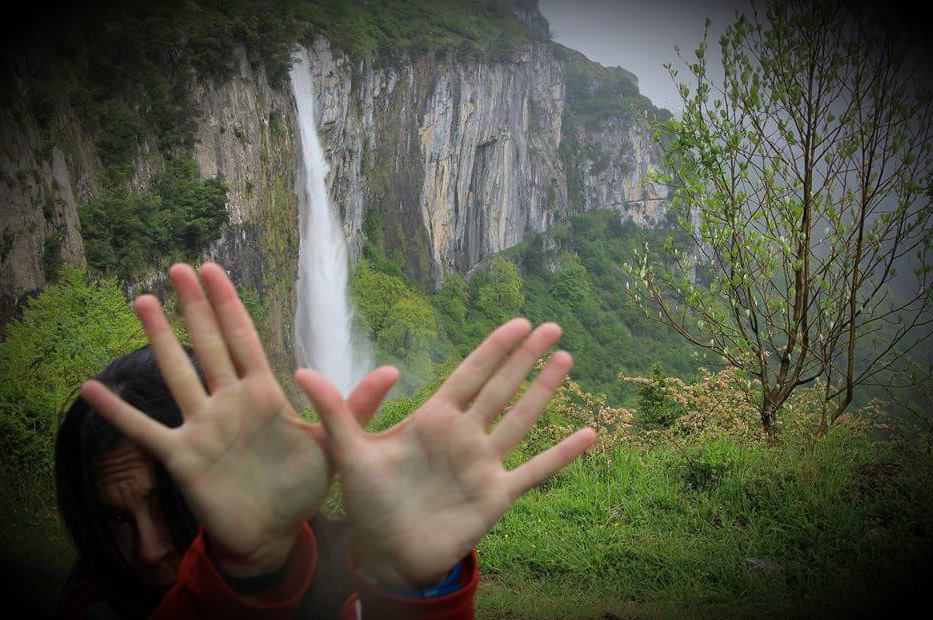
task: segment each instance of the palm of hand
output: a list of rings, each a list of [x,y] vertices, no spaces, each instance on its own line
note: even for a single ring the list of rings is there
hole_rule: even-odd
[[[321,444],[320,433],[297,417],[272,375],[268,373],[245,378],[214,391],[202,409],[173,432],[178,434],[165,464],[185,495],[197,519],[217,541],[221,541],[226,552],[238,556],[250,556],[270,537],[287,536],[316,511],[326,496],[330,480],[329,466]]]
[[[430,400],[402,426],[387,433],[367,437],[365,451],[342,471],[345,509],[353,528],[357,559],[363,566],[394,557],[400,560],[395,568],[406,581],[430,583],[465,555],[508,507],[513,498],[503,490],[502,477],[507,474],[482,425],[458,408]]]
[[[156,299],[148,295],[138,298],[136,308],[166,384],[185,419],[181,427],[169,429],[132,407],[101,384],[92,380],[82,385],[82,396],[126,435],[164,463],[179,486],[199,523],[204,526],[218,555],[226,567],[246,575],[275,569],[285,559],[302,523],[313,515],[326,496],[331,475],[323,448],[324,435],[321,427],[303,422],[292,409],[272,373],[251,320],[224,270],[210,263],[201,269],[209,294],[206,298],[195,272],[186,265],[176,265],[170,272],[208,388],[201,381],[188,355],[176,339]]]
[[[596,438],[591,429],[583,429],[513,471],[505,470],[501,462],[531,427],[571,366],[570,355],[558,351],[509,413],[491,432],[489,428],[512,398],[540,355],[560,337],[560,328],[546,323],[525,339],[531,325],[519,319],[500,327],[460,365],[433,397],[411,416],[385,433],[367,434],[350,419],[348,407],[324,378],[310,371],[299,371],[298,380],[316,406],[327,429],[331,453],[342,480],[344,506],[353,528],[354,556],[361,569],[389,586],[411,589],[436,582],[473,547],[519,495],[580,455]],[[501,364],[520,341],[522,345]]]

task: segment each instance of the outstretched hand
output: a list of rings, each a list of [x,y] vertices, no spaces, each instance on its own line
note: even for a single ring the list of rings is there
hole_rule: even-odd
[[[205,264],[199,269],[207,291],[206,295],[193,268],[177,264],[168,272],[176,290],[186,324],[208,386],[203,385],[187,354],[178,342],[157,300],[151,296],[138,297],[135,307],[161,371],[185,421],[177,428],[167,428],[125,402],[97,380],[83,384],[80,395],[123,433],[163,463],[183,493],[198,522],[206,528],[217,563],[230,576],[249,576],[274,571],[285,561],[302,523],[314,515],[326,496],[332,475],[325,449],[327,438],[321,427],[302,420],[289,403],[272,372],[254,326],[225,271],[216,264]],[[393,368],[379,368],[363,379],[348,400],[347,407],[357,412],[361,424],[367,421],[398,376]]]
[[[490,430],[542,354],[559,339],[562,330],[554,323],[542,325],[529,335],[530,322],[518,318],[498,328],[465,360],[430,399],[413,414],[389,430],[378,434],[366,433],[352,414],[353,409],[328,380],[314,370],[300,369],[295,377],[312,401],[327,429],[330,453],[342,480],[343,503],[353,531],[353,555],[361,570],[387,585],[412,590],[441,580],[448,570],[467,554],[518,497],[583,453],[596,440],[593,429],[582,429],[512,471],[503,468],[503,460],[528,432],[573,364],[570,354],[557,351],[512,409]]]

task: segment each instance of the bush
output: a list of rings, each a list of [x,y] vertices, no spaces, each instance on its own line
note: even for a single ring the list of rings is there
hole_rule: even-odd
[[[21,317],[7,324],[5,341],[0,342],[0,457],[5,475],[15,477],[36,475],[51,476],[52,450],[60,414],[73,398],[80,383],[96,374],[114,358],[137,348],[145,343],[145,337],[116,279],[90,280],[80,270],[64,269],[59,282],[49,287],[27,302]]]
[[[106,191],[80,208],[80,216],[88,263],[96,270],[128,277],[140,271],[161,265],[175,258],[194,260],[208,243],[219,237],[221,228],[228,220],[226,205],[226,186],[221,179],[200,180],[194,160],[183,159],[169,162],[165,171],[153,176],[150,193],[122,193]]]
[[[432,374],[434,361],[442,357],[443,342],[439,343],[439,326],[436,312],[426,296],[397,276],[374,270],[367,259],[362,259],[351,280],[354,306],[360,311],[359,326],[367,332],[369,340],[376,343],[379,361],[399,365],[405,369],[399,386],[404,390],[410,389]]]
[[[488,275],[484,282],[477,287],[473,307],[497,325],[517,316],[525,302],[522,286],[522,280],[514,263],[498,255],[492,261],[487,271]]]
[[[666,378],[663,373],[660,364],[653,364],[651,368],[651,376],[648,382],[641,384],[638,395],[638,408],[635,420],[642,426],[648,428],[669,428],[679,416],[681,412],[670,396]]]
[[[379,335],[386,326],[389,315],[394,305],[403,298],[412,295],[413,291],[401,277],[374,270],[367,259],[363,259],[359,263],[350,281],[350,287],[355,307],[362,313],[362,319],[369,331],[370,340],[377,340]]]
[[[99,103],[96,107],[96,119],[99,130],[99,136],[97,140],[97,150],[104,168],[109,174],[112,181],[119,184],[128,180],[132,174],[132,159],[145,128],[142,120],[137,113],[124,102],[116,99],[109,99]]]

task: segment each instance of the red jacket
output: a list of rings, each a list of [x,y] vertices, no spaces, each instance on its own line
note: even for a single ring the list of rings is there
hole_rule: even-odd
[[[311,528],[305,524],[289,557],[286,578],[274,587],[257,595],[245,596],[232,590],[207,553],[204,532],[200,533],[182,558],[175,585],[169,590],[151,616],[151,620],[219,618],[240,618],[252,620],[283,620],[292,618],[314,575],[318,556],[317,543]],[[419,599],[393,595],[357,578],[358,591],[347,600],[341,611],[340,620],[408,619],[415,620],[473,620],[473,598],[478,585],[478,566],[474,551],[464,562],[460,580],[463,587],[458,591],[439,597]],[[98,590],[85,589],[77,593],[71,593],[64,609],[64,617],[70,620],[87,620],[90,606],[102,600],[102,593]]]

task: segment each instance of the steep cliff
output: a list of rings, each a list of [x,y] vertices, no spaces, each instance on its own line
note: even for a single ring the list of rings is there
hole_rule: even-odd
[[[294,104],[286,89],[272,89],[263,68],[252,68],[243,51],[238,50],[238,72],[228,80],[218,83],[211,80],[196,83],[193,93],[201,113],[197,120],[194,156],[203,177],[222,177],[228,185],[228,204],[231,217],[219,240],[212,245],[205,256],[227,266],[239,287],[258,293],[264,314],[263,337],[275,366],[283,369],[292,367],[291,334],[295,303],[294,287],[298,255],[298,203],[295,191],[298,150],[298,134]]]
[[[294,306],[293,285],[297,262],[296,134],[293,102],[285,89],[271,87],[264,70],[248,63],[244,49],[237,50],[237,72],[219,82],[206,75],[193,79],[190,92],[199,114],[195,119],[193,156],[203,178],[224,178],[228,187],[229,220],[220,239],[207,248],[204,256],[227,265],[240,287],[258,294],[264,317],[263,335],[276,366],[291,367],[290,327]],[[101,191],[102,166],[88,128],[68,105],[58,105],[53,117],[40,121],[25,102],[32,100],[30,93],[58,77],[29,67],[28,54],[10,54],[3,82],[16,85],[20,99],[0,109],[0,125],[5,145],[0,154],[3,175],[0,184],[0,326],[12,315],[22,298],[45,285],[57,263],[86,266],[77,207]],[[147,135],[136,148],[128,191],[148,188],[152,176],[165,168],[166,160],[153,135]],[[161,269],[126,282],[130,290],[149,289],[161,292],[164,286]]]
[[[387,250],[403,249],[411,275],[426,283],[438,284],[450,270],[467,272],[485,257],[518,243],[529,234],[545,229],[574,211],[611,208],[640,223],[654,224],[660,220],[667,195],[663,188],[644,182],[659,156],[649,136],[645,115],[630,111],[585,124],[567,123],[566,67],[551,43],[526,44],[514,50],[510,61],[493,63],[459,63],[452,55],[432,54],[391,69],[375,69],[369,62],[357,67],[346,57],[334,52],[326,40],[318,37],[311,49],[323,138],[331,159],[330,186],[356,257],[361,247],[360,231],[368,209],[381,211]],[[568,200],[568,176],[579,185],[577,201]]]
[[[366,221],[378,212],[385,253],[402,252],[407,273],[428,287],[437,286],[450,271],[470,272],[481,260],[561,221],[575,211],[615,208],[624,217],[652,225],[663,217],[666,192],[644,181],[659,158],[648,133],[646,115],[657,112],[637,94],[637,80],[625,71],[604,69],[547,40],[519,44],[498,60],[459,55],[456,50],[404,54],[391,63],[339,51],[325,36],[317,36],[309,46],[321,136],[330,161],[329,185],[355,260],[362,254]],[[287,365],[297,257],[297,203],[295,189],[297,138],[294,103],[283,84],[272,86],[261,65],[247,61],[247,49],[236,50],[236,70],[221,79],[194,72],[189,90],[196,108],[193,155],[202,177],[222,177],[228,185],[229,225],[205,254],[229,266],[241,286],[261,293],[266,336],[274,355]],[[77,207],[98,191],[100,165],[89,132],[66,106],[41,123],[27,105],[0,106],[0,123],[4,138],[0,187],[0,323],[7,319],[22,296],[42,287],[58,261],[84,265]],[[164,154],[151,134],[138,141],[130,186],[141,190],[165,165]],[[48,76],[29,67],[26,54],[12,57],[8,70],[22,97]],[[547,33],[533,2],[517,4],[522,20]]]
[[[42,112],[17,103],[28,99],[35,80],[32,76],[42,71],[47,60],[37,56],[22,54],[3,57],[3,83],[8,105],[0,105],[0,133],[3,143],[0,153],[0,331],[21,297],[42,287],[63,262],[82,267],[85,263],[77,205],[95,191],[93,145],[82,132],[73,115],[65,116],[53,130],[42,130],[36,117]]]

